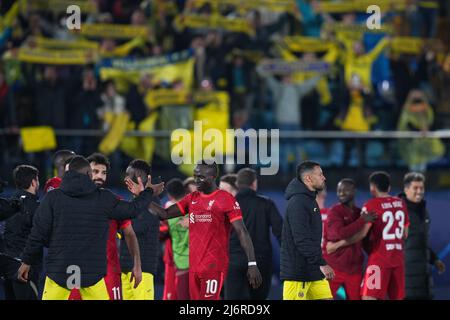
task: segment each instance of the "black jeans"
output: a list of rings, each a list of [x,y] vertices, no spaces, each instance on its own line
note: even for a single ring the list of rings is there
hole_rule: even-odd
[[[262,283],[260,287],[256,289],[251,288],[247,276],[247,271],[248,269],[247,262],[243,263],[234,263],[230,262],[228,273],[225,284],[225,300],[266,300],[271,287],[272,269],[272,263],[270,259],[269,261],[263,262],[258,261],[258,267],[262,277]],[[229,261],[233,261],[232,256]]]

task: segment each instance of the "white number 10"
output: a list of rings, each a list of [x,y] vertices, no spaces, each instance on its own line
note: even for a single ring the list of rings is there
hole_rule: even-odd
[[[215,294],[217,292],[218,282],[218,281],[214,279],[212,280],[207,280],[206,282],[207,286],[206,291],[207,294]]]

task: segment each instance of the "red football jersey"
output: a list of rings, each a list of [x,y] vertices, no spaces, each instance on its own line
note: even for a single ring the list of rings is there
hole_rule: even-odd
[[[44,191],[46,193],[54,189],[60,188],[59,187],[61,183],[62,181],[63,180],[59,177],[55,176],[55,177],[48,179],[46,183],[45,182]]]
[[[114,273],[121,273],[120,263],[119,258],[116,238],[117,232],[125,228],[131,224],[131,220],[126,220],[120,221],[114,220],[110,220],[109,229],[109,233],[107,243],[107,274]]]
[[[186,196],[180,201],[177,204],[183,214],[189,214],[189,267],[191,272],[227,271],[229,259],[229,242],[231,223],[242,218],[242,213],[239,204],[233,196],[227,192],[222,190],[217,190],[209,195],[196,191]]]
[[[327,241],[335,242],[344,239],[350,238],[364,227],[365,223],[361,216],[361,209],[356,207],[352,209],[339,202],[328,210],[328,218],[324,226],[324,236],[323,255],[328,264],[335,270],[348,274],[361,274],[364,257],[362,250],[361,242],[358,242],[351,245],[340,248],[339,250],[331,254],[327,254],[326,249]]]
[[[407,208],[403,200],[397,197],[390,196],[382,198],[374,198],[370,200],[363,206],[362,211],[369,212],[376,212],[377,218],[372,224],[371,230],[369,232],[368,244],[369,254],[369,262],[373,264],[378,264],[388,268],[402,265],[404,262],[404,244],[403,237],[405,228],[409,226],[409,221]]]

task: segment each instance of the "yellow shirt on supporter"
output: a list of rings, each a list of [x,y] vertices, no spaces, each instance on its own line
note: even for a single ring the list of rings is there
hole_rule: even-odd
[[[351,99],[350,105],[348,109],[347,113],[341,125],[341,130],[356,131],[369,131],[371,123],[364,115],[364,98],[359,94],[352,94]]]
[[[346,44],[346,56],[344,57],[345,79],[346,83],[349,83],[354,75],[357,75],[361,80],[363,86],[371,91],[372,85],[371,81],[372,67],[374,62],[390,42],[390,40],[383,38],[371,51],[367,53],[360,56],[356,56],[353,51],[353,49],[350,44]]]

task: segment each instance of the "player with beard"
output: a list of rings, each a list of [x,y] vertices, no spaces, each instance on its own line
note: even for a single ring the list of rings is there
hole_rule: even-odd
[[[122,300],[121,279],[121,272],[116,236],[118,231],[122,231],[127,245],[133,259],[134,263],[132,274],[136,279],[135,284],[136,288],[142,279],[142,275],[140,254],[138,241],[130,220],[116,221],[118,220],[110,220],[109,231],[107,245],[107,273],[105,279],[105,283],[111,300]],[[100,188],[105,187],[108,172],[110,169],[110,163],[107,157],[100,153],[94,153],[87,158],[92,169],[92,181]],[[78,289],[73,289],[68,300],[82,300]]]
[[[325,178],[319,163],[311,161],[304,161],[297,166],[297,176],[291,181],[286,189],[285,196],[288,202],[282,232],[280,263],[280,275],[283,282],[283,300],[321,300],[333,298],[328,281],[334,278],[334,271],[323,258],[321,245],[322,235],[322,221],[319,207],[316,201],[317,193],[325,188]]]
[[[340,202],[331,207],[328,211],[328,218],[324,226],[324,246],[328,248],[328,252],[323,255],[325,259],[335,272],[335,278],[329,282],[333,296],[336,297],[336,293],[340,286],[344,287],[347,296],[349,300],[360,300],[360,287],[362,279],[363,262],[364,258],[361,241],[367,234],[369,230],[369,222],[376,220],[376,213],[366,213],[361,214],[361,209],[355,205],[355,199],[356,189],[355,182],[351,179],[343,179],[338,183],[337,190],[337,195]],[[341,246],[343,240],[346,240],[347,246]],[[336,251],[333,246],[341,247]],[[332,242],[340,242],[335,244]]]

